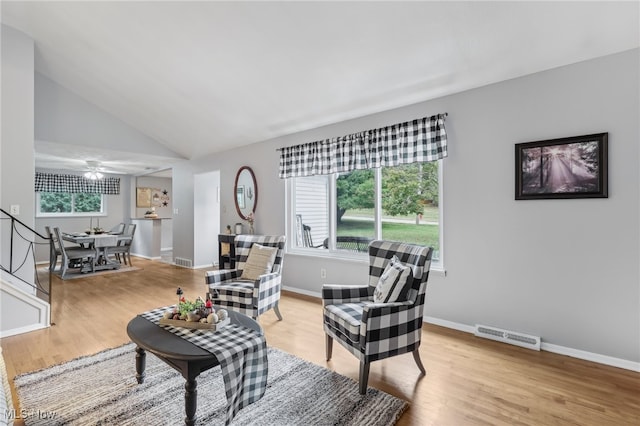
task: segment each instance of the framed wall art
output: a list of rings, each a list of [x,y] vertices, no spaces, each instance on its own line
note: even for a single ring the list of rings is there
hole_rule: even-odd
[[[151,207],[151,188],[137,187],[136,190],[136,206],[139,208],[145,208]]]
[[[608,198],[608,132],[588,135],[515,144],[515,200],[536,199],[600,198]]]

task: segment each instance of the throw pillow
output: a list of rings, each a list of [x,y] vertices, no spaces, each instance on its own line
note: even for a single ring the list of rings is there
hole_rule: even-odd
[[[374,302],[379,303],[388,303],[406,300],[407,294],[411,284],[413,276],[411,267],[401,263],[395,254],[388,263],[379,280],[374,292]]]
[[[254,281],[261,275],[271,272],[278,249],[277,247],[269,247],[254,243],[251,248],[245,264],[244,263],[241,279],[251,280]]]

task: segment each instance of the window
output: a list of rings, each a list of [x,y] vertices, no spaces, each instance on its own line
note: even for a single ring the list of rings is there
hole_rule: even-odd
[[[295,233],[295,238],[289,238],[292,248],[301,252],[328,255],[336,254],[342,257],[346,255],[363,256],[367,253],[369,241],[378,238],[426,245],[434,247],[433,261],[441,266],[441,250],[442,232],[440,216],[441,212],[441,161],[426,163],[415,163],[393,167],[353,171],[348,173],[292,178],[289,182],[291,211],[293,215],[291,233]]]
[[[102,194],[94,193],[76,193],[54,192],[37,192],[37,214],[40,216],[67,216],[71,215],[88,216],[104,213],[104,200]]]

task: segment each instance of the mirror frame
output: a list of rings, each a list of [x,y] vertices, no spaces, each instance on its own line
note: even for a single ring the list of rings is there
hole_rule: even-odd
[[[239,178],[241,174],[244,170],[248,171],[251,177],[253,183],[254,191],[254,197],[253,208],[251,212],[255,214],[258,198],[258,188],[256,179],[255,175],[250,167],[246,166],[242,166],[237,172],[235,180],[233,193],[236,210],[238,214],[243,220],[247,220],[247,216],[243,214],[238,203],[237,191]]]

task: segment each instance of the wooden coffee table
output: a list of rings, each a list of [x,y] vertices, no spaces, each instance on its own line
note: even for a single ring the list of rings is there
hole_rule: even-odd
[[[137,316],[128,323],[127,332],[132,341],[136,344],[136,379],[139,384],[143,383],[145,375],[146,357],[146,351],[150,352],[175,369],[185,378],[185,424],[191,426],[195,424],[197,404],[197,385],[196,378],[200,373],[219,365],[215,355],[172,333],[144,318]],[[232,323],[239,324],[256,331],[262,333],[260,325],[253,319],[243,314],[232,311],[228,311]]]

